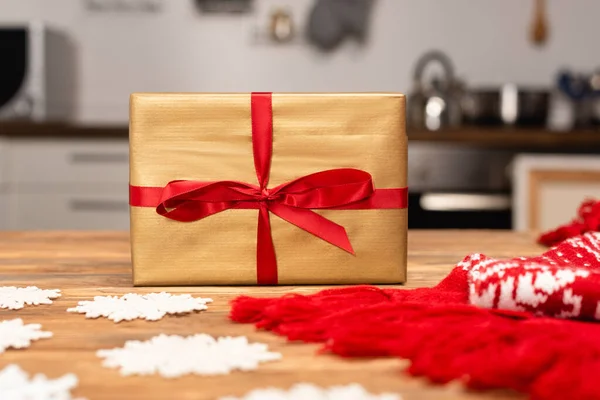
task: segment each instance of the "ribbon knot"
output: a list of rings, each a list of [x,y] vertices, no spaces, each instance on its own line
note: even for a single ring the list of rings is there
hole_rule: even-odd
[[[264,202],[276,200],[278,196],[274,194],[272,194],[270,190],[266,188],[263,188],[261,192],[260,191],[259,200],[260,202]]]

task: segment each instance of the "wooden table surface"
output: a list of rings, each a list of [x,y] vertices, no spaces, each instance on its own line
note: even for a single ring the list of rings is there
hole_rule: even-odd
[[[406,361],[394,359],[361,360],[343,360],[333,356],[316,354],[317,345],[289,344],[282,338],[270,333],[256,331],[253,326],[230,323],[227,318],[229,300],[244,292],[263,296],[278,295],[292,291],[306,293],[313,292],[323,287],[283,287],[261,288],[254,287],[132,288],[127,233],[95,232],[66,232],[28,233],[0,232],[0,280],[3,286],[35,285],[41,288],[62,290],[62,296],[51,305],[28,306],[20,310],[0,310],[0,320],[22,317],[25,323],[41,323],[43,328],[54,333],[54,338],[36,341],[26,350],[10,349],[0,355],[0,368],[15,362],[30,373],[42,372],[51,377],[57,377],[69,372],[77,373],[80,382],[75,394],[91,400],[110,399],[144,399],[211,400],[227,395],[241,395],[254,388],[272,386],[287,388],[297,382],[309,382],[321,385],[360,383],[373,392],[390,391],[402,394],[405,400],[488,399],[513,399],[522,397],[509,393],[469,393],[456,384],[444,386],[430,386],[426,381],[405,376],[401,370],[407,366]],[[283,361],[263,364],[255,372],[235,372],[227,376],[211,377],[191,376],[170,380],[159,377],[121,377],[117,370],[104,368],[95,353],[97,349],[120,347],[128,340],[144,340],[161,333],[187,335],[195,333],[206,333],[216,336],[246,335],[253,341],[267,343],[271,349],[283,353]],[[410,231],[409,236],[408,282],[406,288],[432,286],[442,279],[458,261],[471,252],[479,252],[498,258],[539,254],[543,249],[535,245],[531,235],[508,232],[473,231]],[[131,292],[144,293],[162,290],[190,293],[215,299],[206,312],[181,316],[167,316],[160,321],[150,322],[138,320],[116,324],[104,318],[92,320],[81,314],[67,313],[65,309],[96,295],[121,295]]]

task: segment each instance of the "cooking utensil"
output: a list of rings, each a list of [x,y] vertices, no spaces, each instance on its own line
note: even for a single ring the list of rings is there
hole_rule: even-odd
[[[543,126],[547,123],[550,97],[550,92],[545,89],[529,88],[512,85],[505,85],[499,88],[485,88],[471,89],[464,93],[461,99],[462,114],[464,122],[476,125],[505,125],[528,126]]]
[[[408,96],[408,123],[410,127],[419,129],[438,130],[442,128],[457,125],[460,121],[460,108],[457,94],[459,85],[454,75],[454,68],[451,61],[447,55],[439,51],[431,51],[426,53],[418,60],[414,70],[412,93]],[[436,76],[428,82],[424,81],[425,70],[432,64],[438,64],[442,67],[443,73],[442,77]]]
[[[307,32],[307,37],[309,41],[319,49],[325,51],[330,51],[336,48],[349,38],[353,38],[361,43],[365,41],[368,32],[370,15],[373,7],[374,0],[316,0],[308,15]]]
[[[532,24],[530,33],[532,42],[536,45],[542,45],[546,43],[548,35],[548,24],[546,14],[546,7],[545,0],[535,0],[534,9],[534,16]]]
[[[289,12],[282,9],[276,9],[271,15],[270,32],[271,38],[278,42],[285,42],[289,41],[293,38],[294,34],[294,25],[293,20]]]

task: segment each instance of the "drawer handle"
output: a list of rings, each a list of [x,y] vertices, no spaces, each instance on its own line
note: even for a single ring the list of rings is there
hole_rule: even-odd
[[[84,212],[89,211],[116,212],[120,212],[129,211],[129,205],[127,202],[116,200],[90,200],[76,199],[70,201],[70,209],[74,211]]]
[[[101,163],[127,163],[129,160],[128,154],[124,153],[73,153],[71,156],[71,162],[74,164]]]

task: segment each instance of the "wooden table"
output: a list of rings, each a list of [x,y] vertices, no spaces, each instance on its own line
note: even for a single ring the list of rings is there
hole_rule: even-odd
[[[286,388],[297,382],[310,382],[322,385],[360,383],[373,392],[392,391],[401,393],[405,400],[488,399],[513,399],[522,397],[508,393],[468,393],[457,384],[440,387],[429,386],[425,381],[403,375],[402,368],[407,365],[405,361],[393,359],[363,360],[349,361],[326,355],[316,355],[317,345],[287,344],[283,338],[267,332],[257,332],[253,326],[230,323],[227,318],[229,300],[243,292],[264,296],[293,292],[312,293],[323,287],[296,287],[252,288],[219,287],[167,288],[171,292],[193,293],[214,299],[207,312],[183,316],[168,316],[157,322],[133,321],[116,324],[106,319],[90,320],[79,314],[65,313],[67,308],[96,295],[121,295],[130,292],[143,293],[157,291],[157,288],[133,288],[131,282],[128,235],[124,233],[74,232],[20,233],[0,232],[0,280],[3,285],[14,286],[36,285],[42,288],[62,289],[62,296],[51,305],[29,306],[17,311],[0,310],[0,320],[21,317],[25,323],[42,323],[43,329],[54,332],[54,338],[36,341],[26,350],[8,350],[0,356],[0,368],[15,362],[30,373],[42,372],[53,378],[69,372],[76,373],[81,381],[75,394],[91,400],[110,399],[140,399],[213,400],[225,395],[241,395],[253,388],[272,386]],[[283,354],[283,361],[263,364],[256,372],[235,372],[227,376],[211,377],[189,376],[173,380],[157,377],[121,377],[117,370],[104,368],[95,353],[97,349],[121,347],[127,339],[145,340],[160,333],[187,335],[200,332],[218,336],[247,335],[251,341],[268,343],[270,348]],[[532,236],[508,232],[464,231],[412,231],[409,235],[409,270],[407,288],[433,286],[445,276],[455,263],[471,252],[480,252],[497,257],[538,254],[543,250],[535,245]]]

